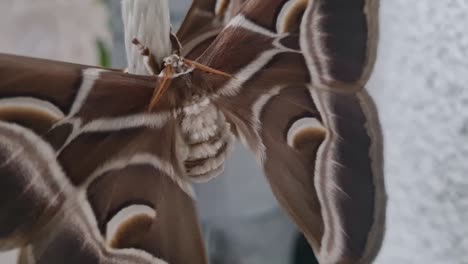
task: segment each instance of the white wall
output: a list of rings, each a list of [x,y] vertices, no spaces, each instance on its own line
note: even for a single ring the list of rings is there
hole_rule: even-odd
[[[468,0],[383,0],[381,6],[381,40],[377,67],[370,86],[371,91],[377,101],[383,124],[386,152],[386,181],[389,197],[388,218],[388,232],[378,263],[387,264],[401,263],[406,264],[432,263],[443,264],[468,263],[468,30]]]
[[[1,0],[0,5],[0,52],[11,53],[88,64],[99,64],[99,58],[96,43],[98,39],[108,43],[112,39],[107,27],[108,16],[107,11],[103,5],[94,0],[42,0],[38,1],[24,0]]]

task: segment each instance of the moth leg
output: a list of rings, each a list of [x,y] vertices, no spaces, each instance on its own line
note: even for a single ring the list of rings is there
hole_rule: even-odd
[[[140,51],[143,58],[144,64],[147,71],[152,75],[157,75],[162,70],[161,68],[156,61],[154,57],[151,53],[148,47],[144,46],[136,37],[132,41],[133,44],[137,46]]]

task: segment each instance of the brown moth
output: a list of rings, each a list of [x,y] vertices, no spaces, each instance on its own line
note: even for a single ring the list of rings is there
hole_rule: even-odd
[[[378,0],[249,0],[245,1],[195,0],[179,32],[172,35],[168,24],[155,24],[161,49],[155,51],[154,42],[138,30],[138,18],[131,15],[142,13],[135,1],[125,0],[125,15],[129,62],[128,72],[1,54],[0,63],[0,249],[23,248],[19,263],[207,263],[194,203],[191,182],[208,180],[220,174],[234,139],[239,139],[254,152],[279,202],[305,235],[321,263],[371,263],[379,251],[384,231],[386,197],[383,179],[382,139],[376,108],[364,87],[372,71],[376,54]],[[136,205],[132,212],[125,210]],[[136,45],[130,44],[134,36]]]

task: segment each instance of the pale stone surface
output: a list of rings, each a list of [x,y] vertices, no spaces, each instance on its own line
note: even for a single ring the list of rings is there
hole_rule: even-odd
[[[417,264],[422,263],[455,264],[468,263],[468,61],[468,2],[464,0],[440,0],[436,1],[418,0],[383,0],[381,4],[381,39],[378,62],[370,87],[379,108],[386,142],[386,181],[389,198],[387,221],[388,225],[386,239],[380,256],[377,263],[382,264],[392,263]]]
[[[99,64],[99,58],[97,40],[110,44],[111,36],[108,27],[108,13],[105,6],[94,0],[42,0],[38,1],[24,0],[2,0],[0,4],[0,52],[61,60],[85,64]]]

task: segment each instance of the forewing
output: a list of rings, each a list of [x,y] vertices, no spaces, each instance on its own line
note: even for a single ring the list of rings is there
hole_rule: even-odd
[[[193,59],[197,58],[212,42],[218,35],[227,23],[240,9],[245,0],[194,0],[177,34],[178,37],[182,45],[182,55],[188,58]]]
[[[377,1],[354,0],[345,2],[336,0],[319,1],[291,0],[249,0],[197,62],[233,75],[231,79],[213,75],[206,76],[214,91],[214,96],[229,121],[234,125],[236,134],[252,149],[263,166],[267,177],[278,200],[304,232],[322,263],[369,263],[378,252],[383,236],[385,205],[385,196],[383,182],[382,142],[380,128],[376,110],[372,100],[363,88],[373,65],[375,50]]]
[[[202,242],[190,185],[185,181],[181,143],[177,122],[169,111],[172,106],[166,101],[161,101],[158,113],[147,113],[146,108],[153,92],[159,82],[158,78],[129,75],[115,71],[8,55],[0,55],[0,186],[0,247],[4,249],[28,246],[22,255],[31,258],[33,263],[63,263],[63,259],[72,259],[78,263],[163,263],[160,259],[173,263],[207,263]],[[145,205],[147,210],[134,212],[122,218],[115,218],[130,207]],[[108,233],[110,220],[114,223],[114,232]]]

